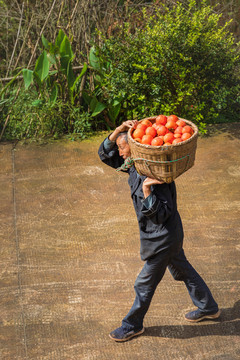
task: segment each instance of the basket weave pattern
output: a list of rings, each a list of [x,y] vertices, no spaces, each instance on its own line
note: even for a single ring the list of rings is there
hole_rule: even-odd
[[[134,164],[137,171],[140,175],[143,175],[170,183],[193,166],[194,164],[197,144],[198,130],[197,126],[189,120],[182,119],[186,124],[191,126],[194,131],[194,134],[184,142],[169,146],[154,146],[141,144],[132,138],[133,128],[129,129],[128,134],[128,140],[131,151],[131,156],[134,160]],[[153,123],[157,116],[145,118]]]

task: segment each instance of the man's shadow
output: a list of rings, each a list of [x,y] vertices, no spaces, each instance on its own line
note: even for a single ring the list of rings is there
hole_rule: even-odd
[[[233,308],[227,308],[221,309],[221,314],[219,318],[206,325],[204,325],[204,320],[200,323],[195,324],[191,325],[169,325],[155,326],[147,327],[146,332],[142,335],[148,336],[168,338],[184,339],[202,336],[217,335],[217,336],[236,335],[240,335],[240,300],[234,304]]]

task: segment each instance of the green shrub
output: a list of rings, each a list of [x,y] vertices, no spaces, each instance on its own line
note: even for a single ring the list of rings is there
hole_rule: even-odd
[[[81,107],[75,107],[71,104],[67,102],[57,101],[53,104],[41,99],[37,99],[37,93],[34,91],[21,91],[18,97],[15,101],[11,100],[3,107],[2,112],[6,117],[9,112],[9,118],[7,126],[4,133],[4,139],[9,140],[15,139],[38,138],[52,137],[57,138],[65,134],[74,133],[76,134],[78,138],[84,138],[91,132],[92,126],[92,119],[90,115],[85,113],[84,109]]]
[[[24,88],[18,89],[14,81],[19,72],[0,92],[1,99],[0,105],[3,116],[0,122],[0,132],[4,131],[5,121],[7,124],[4,134],[4,139],[17,139],[52,136],[56,138],[64,134],[73,132],[78,134],[78,137],[85,138],[90,131],[92,126],[91,115],[86,114],[86,110],[80,105],[81,99],[81,86],[83,81],[83,77],[88,68],[86,62],[82,67],[80,74],[75,74],[73,70],[72,63],[74,56],[70,41],[61,29],[54,43],[50,42],[42,35],[42,42],[44,49],[36,61],[34,70],[22,69]]]
[[[132,15],[131,21],[113,29],[113,36],[109,38],[99,37],[103,39],[101,47],[93,46],[90,51],[88,61],[83,64],[80,73],[74,71],[73,64],[74,54],[70,40],[61,29],[53,43],[42,36],[43,48],[33,69],[23,69],[24,84],[16,100],[15,77],[0,92],[0,109],[3,116],[0,120],[0,133],[4,129],[5,119],[9,119],[4,134],[5,139],[40,137],[52,136],[58,137],[64,134],[74,134],[74,137],[84,138],[93,130],[113,128],[124,120],[131,119],[138,119],[162,113],[168,115],[172,113],[193,121],[199,126],[201,132],[205,132],[205,123],[239,121],[240,105],[240,56],[239,46],[227,29],[229,24],[219,25],[220,15],[203,1],[197,4],[195,0],[190,0],[170,6],[156,5],[154,15],[150,15],[146,9]]]
[[[111,62],[110,71],[105,72],[105,79],[104,90],[108,97],[119,97],[123,99],[118,121],[129,118],[141,118],[162,113],[167,114],[174,113],[197,123],[203,133],[205,124],[220,121],[239,121],[240,101],[239,45],[235,44],[233,36],[228,32],[228,23],[221,27],[219,23],[220,15],[214,13],[212,8],[203,2],[199,9],[195,1],[189,1],[188,5],[178,4],[172,8],[164,7],[156,11],[155,15],[149,17],[145,9],[139,16],[140,27],[132,27],[130,22],[119,28],[115,35],[109,39],[103,38],[103,44],[99,52],[103,63]]]

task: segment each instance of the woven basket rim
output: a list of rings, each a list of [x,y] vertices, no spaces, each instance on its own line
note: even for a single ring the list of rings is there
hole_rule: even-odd
[[[198,128],[194,123],[189,120],[179,117],[178,116],[179,119],[184,121],[193,128],[194,132],[192,136],[188,139],[179,143],[171,145],[166,146],[162,145],[161,146],[157,146],[142,144],[134,140],[132,136],[132,132],[134,131],[134,128],[130,128],[128,131],[128,137],[134,144],[140,148],[144,149],[148,148],[153,149],[158,149],[162,148],[163,152],[165,149],[166,151],[174,148],[179,147],[179,148],[186,145],[187,143],[191,142],[194,138],[198,136]],[[139,120],[139,124],[140,123],[145,120],[153,121],[158,117],[156,116],[151,116],[153,117],[149,117]]]

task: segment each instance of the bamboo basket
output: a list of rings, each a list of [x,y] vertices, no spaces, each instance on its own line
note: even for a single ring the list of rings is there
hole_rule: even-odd
[[[133,158],[135,167],[138,173],[149,177],[169,183],[175,180],[179,176],[188,170],[194,165],[198,134],[198,129],[195,124],[188,120],[183,119],[185,123],[193,128],[194,132],[190,138],[181,143],[167,146],[154,146],[141,144],[132,138],[133,128],[129,129],[128,134],[128,140],[131,151],[131,157]],[[153,123],[157,116],[145,118]],[[140,122],[144,120],[143,118]]]

